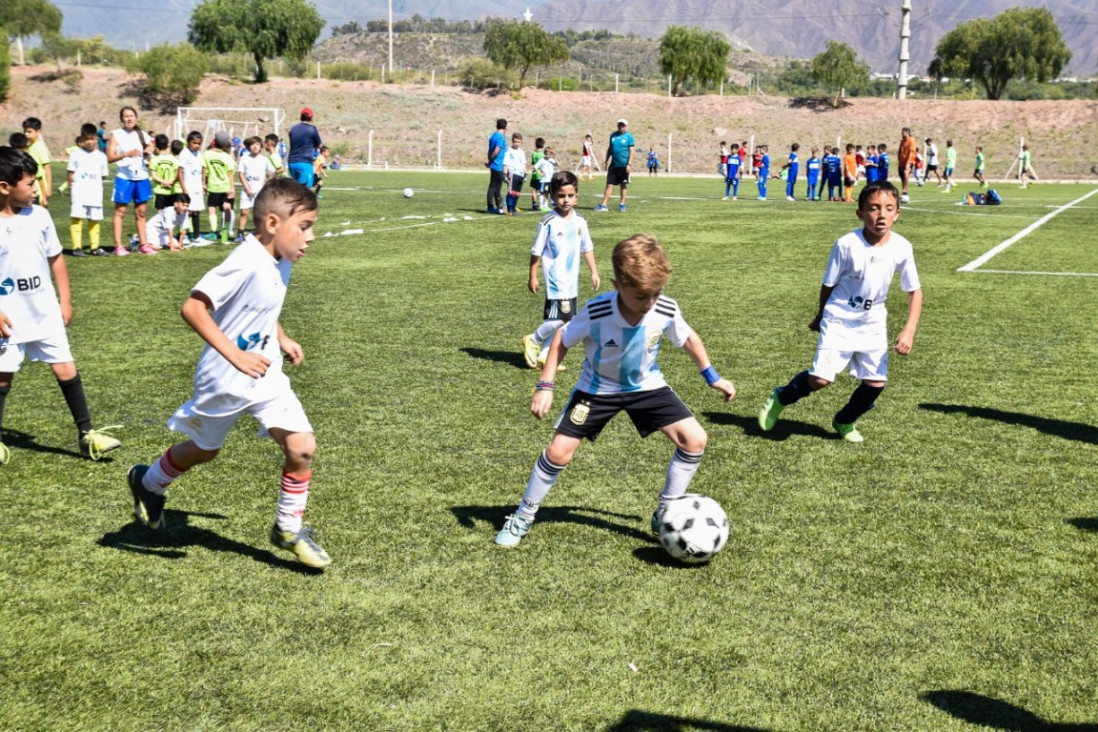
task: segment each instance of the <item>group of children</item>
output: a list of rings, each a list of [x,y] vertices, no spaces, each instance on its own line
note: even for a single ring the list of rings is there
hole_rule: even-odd
[[[535,148],[530,158],[530,209],[546,212],[551,210],[549,205],[550,197],[549,182],[559,166],[552,147],[548,146],[541,136],[535,139]],[[521,133],[516,132],[511,135],[511,143],[504,156],[504,174],[507,190],[505,215],[512,216],[522,213],[518,203],[522,196],[522,191],[527,175],[527,162],[526,153],[522,146],[524,137]]]

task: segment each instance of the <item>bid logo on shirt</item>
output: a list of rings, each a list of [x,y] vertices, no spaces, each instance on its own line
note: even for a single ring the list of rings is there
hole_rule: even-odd
[[[13,291],[25,292],[37,289],[41,286],[42,280],[40,276],[34,276],[27,278],[19,278],[14,280],[10,277],[0,282],[0,296],[11,294]]]
[[[260,350],[265,349],[269,340],[269,336],[264,336],[259,332],[246,336],[238,336],[237,345],[241,350],[247,351],[254,347],[258,346]]]
[[[848,301],[848,305],[853,309],[859,309],[870,310],[873,304],[872,299],[864,299],[859,296],[853,296]]]

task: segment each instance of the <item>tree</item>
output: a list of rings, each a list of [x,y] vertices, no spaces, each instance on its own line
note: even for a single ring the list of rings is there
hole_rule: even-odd
[[[833,41],[829,41],[825,50],[812,59],[812,75],[814,79],[837,91],[832,107],[838,107],[840,94],[843,88],[859,83],[864,83],[869,77],[870,68],[868,64],[859,60],[853,48],[847,44]]]
[[[184,104],[194,100],[197,89],[209,65],[207,56],[190,45],[182,43],[174,46],[166,44],[158,45],[138,57],[131,57],[127,63],[127,71],[142,73],[146,76],[145,92],[151,95],[164,98],[179,98]]]
[[[47,0],[0,0],[0,18],[8,37],[17,42],[20,64],[24,63],[22,40],[38,34],[60,33],[62,21],[62,12]]]
[[[268,80],[264,60],[281,56],[293,60],[302,60],[311,49],[322,31],[324,23],[315,7],[305,0],[204,0],[191,14],[188,39],[198,50],[222,53],[239,52],[251,54],[255,63],[255,79],[259,84]]]
[[[506,69],[517,69],[519,73],[519,89],[524,86],[527,72],[531,66],[542,66],[569,60],[569,54],[566,44],[561,38],[550,36],[539,24],[525,21],[504,21],[494,20],[489,23],[485,36],[484,49],[489,60]]]
[[[997,100],[1001,98],[1008,82],[1014,79],[1043,82],[1057,76],[1071,58],[1071,53],[1064,42],[1057,24],[1050,11],[1043,7],[1014,7],[991,19],[979,19],[960,24],[942,37],[936,48],[936,55],[928,68],[928,73],[937,78],[952,76],[974,79],[985,89],[988,99]]]
[[[661,38],[659,47],[661,72],[672,76],[672,94],[678,95],[684,82],[690,78],[700,85],[721,80],[725,77],[727,58],[731,47],[723,35],[715,31],[707,32],[697,28],[671,25]]]
[[[10,54],[10,49],[8,43],[0,43],[0,101],[6,99],[11,87]]]

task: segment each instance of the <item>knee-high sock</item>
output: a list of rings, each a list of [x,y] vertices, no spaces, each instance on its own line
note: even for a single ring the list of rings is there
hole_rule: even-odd
[[[2,435],[3,416],[5,403],[7,396],[11,389],[11,384],[4,386],[0,386],[0,435]]]
[[[553,486],[561,473],[566,466],[555,465],[548,459],[544,450],[537,460],[531,472],[524,495],[518,507],[518,511],[530,517],[535,515],[542,501]]]
[[[89,249],[94,250],[99,249],[101,244],[100,231],[100,221],[96,220],[89,220],[88,231],[88,235]]]
[[[659,501],[661,505],[670,500],[686,493],[703,457],[704,452],[694,453],[688,452],[680,448],[676,448],[667,469],[664,487],[659,497]]]
[[[852,424],[874,406],[875,401],[884,389],[884,386],[876,387],[870,386],[863,382],[853,392],[848,402],[835,416],[834,421],[840,424]]]
[[[216,210],[208,211],[208,220],[210,228],[210,231],[216,234],[219,230],[218,223],[218,215]]]
[[[172,458],[172,448],[168,448],[156,462],[150,466],[142,481],[144,487],[155,494],[164,495],[169,485],[182,475],[187,470],[178,465]]]
[[[191,235],[196,238],[201,235],[201,212],[190,212],[191,222]]]
[[[82,434],[93,428],[80,375],[79,372],[73,379],[62,381],[58,380],[58,385],[62,392],[74,421],[80,432]]]
[[[801,371],[785,386],[778,389],[778,401],[784,406],[788,406],[813,393],[808,382],[809,375],[808,371]]]
[[[82,247],[83,219],[73,217],[70,221],[70,233],[73,251],[80,250]]]
[[[312,471],[301,474],[282,473],[280,494],[277,506],[276,519],[278,527],[285,531],[297,534],[301,530],[308,498],[309,487]]]
[[[540,344],[550,343],[556,331],[563,327],[564,321],[557,319],[552,320],[545,320],[535,331],[533,335],[534,340]]]

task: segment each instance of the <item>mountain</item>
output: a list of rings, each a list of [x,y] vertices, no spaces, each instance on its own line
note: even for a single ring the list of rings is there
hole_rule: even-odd
[[[397,20],[417,15],[458,20],[489,16],[518,18],[529,7],[535,20],[551,31],[599,29],[657,39],[669,25],[693,25],[724,32],[737,48],[749,48],[766,55],[809,58],[819,53],[830,39],[848,43],[878,72],[893,73],[897,68],[900,26],[900,1],[892,0],[830,0],[824,4],[816,0],[464,0],[460,3],[440,0],[393,0],[393,15]],[[83,37],[101,35],[118,48],[142,49],[156,43],[185,41],[189,15],[199,0],[163,0],[152,5],[135,0],[93,0],[89,2],[56,2],[64,14],[63,33]],[[911,20],[910,73],[922,74],[933,57],[936,44],[943,34],[968,19],[992,17],[1019,3],[1015,0],[915,0]],[[1052,12],[1073,55],[1067,73],[1090,76],[1098,70],[1098,0],[1047,0],[1041,4]],[[332,28],[355,20],[363,27],[367,21],[387,18],[387,3],[354,0],[319,0],[314,3],[327,23],[324,39]]]

